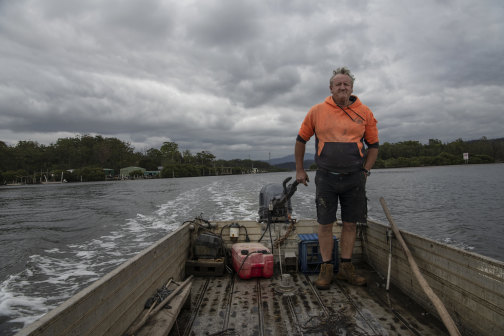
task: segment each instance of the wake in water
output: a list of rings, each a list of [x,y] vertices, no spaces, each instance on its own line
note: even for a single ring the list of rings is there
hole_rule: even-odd
[[[206,218],[213,220],[256,220],[258,205],[258,193],[250,191],[250,180],[246,187],[238,182],[229,184],[229,180],[216,180],[189,190],[178,193],[171,199],[160,204],[155,211],[148,213],[137,213],[135,217],[125,219],[117,225],[105,224],[100,229],[101,235],[85,240],[80,240],[78,236],[73,237],[74,243],[69,243],[29,256],[25,270],[10,276],[0,284],[0,333],[5,334],[14,333],[24,326],[33,322],[85,287],[89,285],[165,235],[173,231],[183,222],[194,218],[202,214]],[[260,189],[263,183],[259,181],[252,188]]]

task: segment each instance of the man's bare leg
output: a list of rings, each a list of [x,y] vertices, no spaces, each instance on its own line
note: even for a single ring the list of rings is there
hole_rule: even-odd
[[[343,224],[340,241],[341,258],[346,259],[351,259],[352,257],[355,242],[356,238],[356,223],[347,222],[343,222]]]
[[[320,266],[320,272],[318,278],[315,282],[315,286],[319,289],[324,290],[329,289],[331,283],[333,278],[333,263],[327,263],[332,260],[333,252],[333,246],[334,246],[332,230],[333,228],[333,223],[325,225],[318,224],[318,235],[320,252],[323,262]]]
[[[327,262],[332,260],[334,243],[333,238],[333,223],[324,225],[318,224],[318,236],[320,251],[322,258],[322,262]]]

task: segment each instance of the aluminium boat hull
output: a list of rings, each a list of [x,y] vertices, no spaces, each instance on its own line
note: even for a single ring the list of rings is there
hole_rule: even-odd
[[[356,287],[336,281],[329,291],[317,291],[311,283],[317,276],[292,272],[292,286],[282,293],[283,278],[278,271],[278,261],[285,265],[286,257],[294,254],[299,262],[297,234],[316,233],[316,221],[302,220],[296,223],[294,230],[286,224],[273,224],[273,236],[283,237],[288,234],[278,249],[274,250],[277,267],[271,279],[242,280],[231,274],[221,277],[194,278],[191,298],[192,308],[181,315],[180,325],[185,334],[234,332],[238,334],[279,335],[323,334],[340,327],[361,335],[437,335],[447,333],[439,321],[427,319],[436,315],[436,311],[421,289],[409,268],[406,256],[396,240],[392,237],[391,292],[386,292],[384,284],[388,268],[390,236],[386,225],[372,222],[359,226],[353,260],[368,278],[368,287]],[[21,330],[17,335],[123,335],[142,314],[146,300],[170,279],[181,281],[186,278],[185,263],[191,255],[191,244],[201,221],[184,223],[177,231],[171,233],[80,292],[32,324]],[[504,263],[427,239],[407,232],[401,232],[427,281],[443,302],[463,335],[496,335],[504,330]],[[250,221],[238,221],[246,229],[251,241],[258,241],[265,229],[265,224]],[[222,233],[227,248],[233,243],[223,229],[232,222],[217,222],[213,232]],[[245,233],[242,229],[237,242],[245,241]],[[270,248],[269,234],[261,242]],[[340,227],[335,226],[334,234],[339,237]]]

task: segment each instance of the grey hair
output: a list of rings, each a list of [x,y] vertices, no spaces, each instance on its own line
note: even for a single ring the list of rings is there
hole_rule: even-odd
[[[332,82],[334,77],[339,74],[341,74],[346,75],[350,77],[352,81],[352,85],[354,84],[355,78],[351,72],[347,67],[341,67],[334,70],[333,69],[333,74],[330,79],[330,86],[332,86]]]

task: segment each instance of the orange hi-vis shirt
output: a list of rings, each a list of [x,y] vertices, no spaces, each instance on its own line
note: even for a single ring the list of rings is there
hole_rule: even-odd
[[[378,147],[379,143],[377,123],[371,110],[355,96],[351,96],[352,103],[346,107],[339,107],[333,100],[331,95],[323,102],[312,107],[306,116],[301,126],[297,140],[306,143],[314,134],[316,138],[316,147],[315,162],[319,168],[338,173],[346,173],[358,171],[363,167],[364,159],[364,141],[368,147]]]

